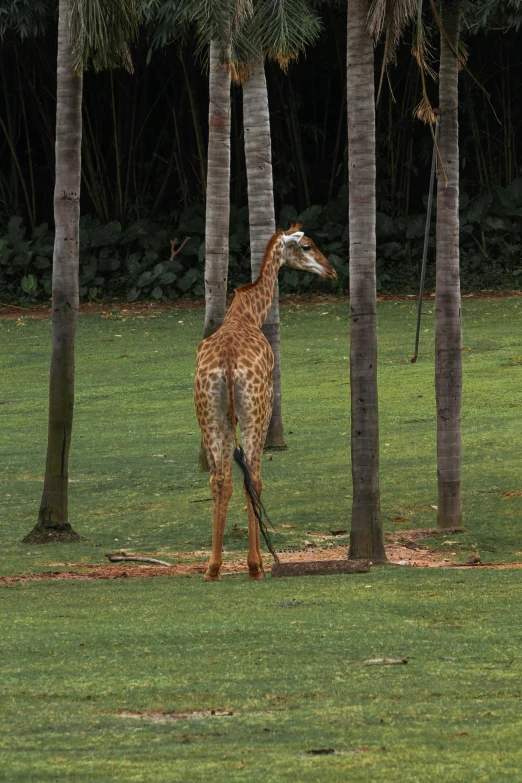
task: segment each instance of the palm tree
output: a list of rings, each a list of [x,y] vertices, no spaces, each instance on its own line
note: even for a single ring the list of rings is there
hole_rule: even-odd
[[[250,238],[251,274],[253,282],[258,278],[262,260],[268,239],[275,233],[275,217],[273,187],[271,143],[268,98],[263,58],[260,54],[252,63],[249,77],[243,84],[243,122],[248,194]],[[271,346],[274,356],[273,380],[274,396],[272,415],[264,447],[279,448],[286,448],[283,426],[281,404],[282,395],[281,384],[279,302],[278,284],[276,280],[271,308],[262,329]]]
[[[374,561],[386,561],[382,529],[379,482],[379,433],[377,375],[376,288],[375,130],[374,60],[372,36],[378,38],[385,32],[384,68],[392,60],[404,26],[416,5],[416,0],[348,0],[347,73],[349,198],[350,352],[351,414],[351,450],[353,491],[349,559],[370,558]]]
[[[230,68],[220,63],[220,43],[214,38],[210,44],[209,79],[209,130],[207,176],[205,238],[205,311],[204,338],[209,337],[221,326],[225,315],[228,272],[230,201],[230,138],[231,104],[230,93],[231,85]]]
[[[52,287],[52,342],[50,376],[48,438],[45,477],[37,525],[24,539],[24,543],[40,543],[81,540],[70,524],[68,517],[68,465],[73,421],[75,368],[74,363],[74,345],[78,315],[79,299],[78,271],[79,267],[79,233],[82,119],[82,71],[90,60],[96,69],[123,63],[130,67],[130,56],[127,42],[137,31],[136,0],[119,0],[108,7],[98,0],[59,0],[57,75],[56,142],[56,173],[54,197],[55,235]]]
[[[347,71],[348,117],[349,214],[350,334],[351,432],[351,447],[353,494],[349,558],[368,558],[385,561],[386,557],[383,541],[379,486],[379,448],[377,368],[376,299],[376,252],[375,151],[374,45],[366,27],[370,5],[369,0],[348,0]]]
[[[441,42],[439,82],[440,129],[439,146],[441,162],[447,179],[439,176],[437,192],[435,342],[435,380],[437,419],[437,453],[438,503],[437,524],[439,528],[459,528],[462,523],[461,478],[462,445],[461,439],[462,364],[461,306],[459,268],[459,166],[458,129],[458,51],[461,16],[461,0],[441,0]]]
[[[205,231],[205,316],[203,337],[208,338],[221,327],[225,316],[228,273],[230,204],[230,181],[231,79],[229,67],[220,62],[221,47],[215,38],[210,42],[209,55],[209,120]],[[198,458],[198,469],[203,472],[210,470],[202,440]]]
[[[444,529],[462,527],[461,476],[462,446],[461,440],[462,354],[461,309],[459,267],[459,162],[458,135],[458,71],[463,59],[458,52],[461,21],[465,0],[440,0],[441,19],[432,1],[431,7],[440,31],[441,44],[440,51],[439,86],[440,132],[438,144],[439,163],[443,175],[438,178],[437,197],[436,270],[435,341],[435,383],[437,418],[438,527]],[[376,29],[379,14],[390,44],[385,51],[385,63],[389,62],[400,34],[400,24],[394,28],[386,18],[387,0],[373,0],[373,21]],[[422,28],[422,1],[419,0],[415,52],[423,76],[425,70],[431,71],[426,62]],[[498,10],[500,3],[494,1],[472,9],[479,25]],[[403,25],[413,12],[414,0],[396,0],[394,8],[399,8]],[[433,121],[434,117],[427,95],[423,79],[423,99],[417,112],[419,116]],[[522,6],[519,0],[514,0],[512,8]]]
[[[275,230],[275,219],[272,172],[272,155],[269,108],[263,52],[286,69],[290,60],[296,58],[301,50],[316,38],[320,30],[320,21],[304,1],[288,3],[282,0],[276,5],[260,0],[255,7],[253,14],[241,32],[260,50],[247,65],[248,77],[243,83],[243,123],[248,192],[250,235],[251,273],[253,282],[257,279],[267,242]],[[273,380],[274,398],[271,420],[264,447],[277,448],[286,448],[282,416],[282,396],[280,350],[279,293],[276,280],[271,309],[265,321],[263,332],[271,345],[274,356]]]

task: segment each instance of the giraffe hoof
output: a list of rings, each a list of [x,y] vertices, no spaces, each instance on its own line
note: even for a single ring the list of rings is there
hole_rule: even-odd
[[[254,569],[249,572],[249,576],[251,580],[257,581],[261,580],[265,578],[265,574],[263,569],[259,569]]]
[[[215,582],[220,581],[220,577],[219,573],[216,574],[209,571],[207,571],[204,576],[204,581],[211,581]]]

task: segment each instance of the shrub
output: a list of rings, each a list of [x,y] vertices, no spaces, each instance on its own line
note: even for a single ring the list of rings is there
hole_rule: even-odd
[[[123,228],[117,221],[103,225],[95,218],[86,215],[80,219],[80,297],[84,300],[114,296],[133,301],[139,298],[174,300],[184,296],[199,297],[204,296],[204,205],[192,205],[179,216],[176,226],[164,221],[153,222],[144,217]],[[493,191],[470,200],[464,192],[461,196],[461,279],[463,288],[514,287],[522,274],[522,179],[516,179],[505,189],[496,187]],[[3,298],[13,301],[32,302],[48,299],[51,293],[53,234],[44,223],[29,234],[20,217],[10,218],[4,234],[0,236],[0,283]],[[423,253],[425,212],[405,217],[393,217],[378,211],[376,226],[377,248],[377,289],[382,292],[402,292],[417,290]],[[348,258],[347,191],[343,187],[337,197],[325,206],[313,205],[299,215],[292,205],[284,205],[280,212],[278,225],[286,229],[294,221],[301,222],[306,233],[312,237],[338,273],[338,281],[333,286],[340,292],[349,290]],[[234,287],[250,280],[248,208],[231,208],[229,259],[229,286]],[[281,293],[308,292],[325,289],[316,276],[284,267],[280,275]],[[428,246],[427,288],[434,288],[435,216]],[[190,237],[176,255],[171,253],[171,242],[176,240],[178,249],[186,237]]]

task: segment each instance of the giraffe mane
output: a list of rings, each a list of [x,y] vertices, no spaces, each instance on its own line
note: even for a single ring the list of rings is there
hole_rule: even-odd
[[[258,279],[254,282],[245,284],[235,289],[235,294],[246,292],[252,290],[257,284],[270,260],[274,246],[277,242],[283,233],[289,233],[278,230],[272,235],[267,244],[259,272]]]

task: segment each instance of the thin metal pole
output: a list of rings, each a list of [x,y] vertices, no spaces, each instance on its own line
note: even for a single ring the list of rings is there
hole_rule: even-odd
[[[414,355],[411,360],[411,363],[415,363],[418,356],[421,318],[426,269],[431,218],[434,186],[437,155],[437,150],[436,146],[438,142],[439,130],[439,119],[438,115],[436,119],[435,136],[435,141],[433,149],[430,181],[427,210],[424,239],[420,286],[417,317],[416,333]]]

